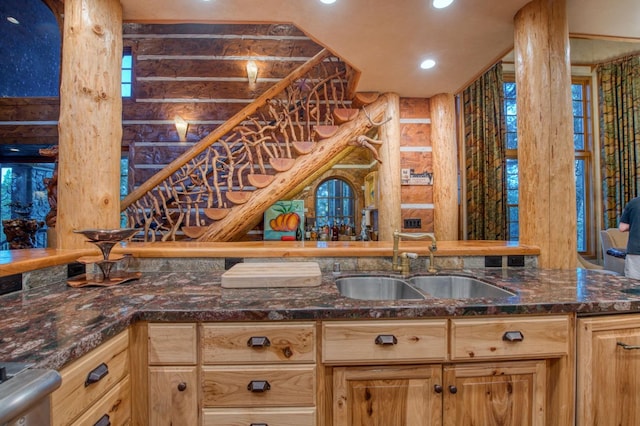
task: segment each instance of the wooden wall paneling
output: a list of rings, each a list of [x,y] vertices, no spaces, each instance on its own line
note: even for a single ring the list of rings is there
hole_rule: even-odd
[[[59,114],[59,97],[31,98],[6,98],[0,97],[0,121],[47,121],[58,120]]]
[[[540,246],[539,266],[543,268],[564,269],[574,269],[576,264],[576,219],[573,132],[568,27],[566,13],[566,2],[562,0],[554,2],[535,0],[519,10],[515,18],[515,53],[518,119],[519,209],[520,243]]]
[[[430,117],[430,105],[428,99],[422,98],[404,98],[404,97],[400,99],[400,104],[401,118],[406,119],[411,119],[415,118],[422,119]]]
[[[411,122],[410,119],[403,118],[401,121],[401,146],[406,147],[412,146],[417,147],[431,147],[431,123]],[[417,120],[423,120],[422,118]]]
[[[433,185],[402,185],[401,190],[402,204],[433,204]]]

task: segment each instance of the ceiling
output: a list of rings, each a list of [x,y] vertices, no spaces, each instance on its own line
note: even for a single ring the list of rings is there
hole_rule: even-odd
[[[406,97],[430,97],[439,93],[457,93],[484,70],[509,52],[513,46],[513,16],[530,0],[457,0],[448,8],[439,10],[432,7],[429,0],[337,0],[333,5],[326,5],[317,0],[121,0],[124,20],[136,22],[291,22],[318,42],[324,45],[362,72],[357,91],[394,92]],[[617,40],[626,39],[640,43],[640,0],[617,0],[610,2],[599,0],[568,0],[569,33]],[[419,63],[428,57],[437,61],[436,68],[421,71]],[[598,60],[600,49],[585,48],[592,57],[588,60]],[[611,54],[610,46],[605,45],[602,50]]]

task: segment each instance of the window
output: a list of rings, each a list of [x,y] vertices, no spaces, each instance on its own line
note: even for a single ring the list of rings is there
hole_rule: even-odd
[[[334,225],[354,225],[354,192],[350,185],[344,180],[337,178],[333,178],[325,181],[318,186],[315,195],[315,200],[316,222],[317,226]]]
[[[595,250],[593,243],[594,239],[590,231],[595,228],[591,226],[592,220],[592,199],[590,186],[592,165],[592,139],[590,84],[589,79],[574,78],[571,89],[572,96],[574,132],[575,167],[577,225],[577,249],[579,253],[592,254]],[[509,240],[519,240],[518,213],[518,189],[517,132],[516,84],[512,81],[504,81],[504,110],[506,129],[505,135],[506,153],[507,212],[508,216],[508,234]]]
[[[132,96],[133,67],[133,60],[131,48],[125,47],[123,54],[122,60],[121,81],[121,93],[123,98],[131,98]]]

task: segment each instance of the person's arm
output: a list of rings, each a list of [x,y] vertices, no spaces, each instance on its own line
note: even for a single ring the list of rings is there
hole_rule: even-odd
[[[620,222],[619,225],[618,229],[622,232],[628,232],[630,228],[630,226],[628,223]]]

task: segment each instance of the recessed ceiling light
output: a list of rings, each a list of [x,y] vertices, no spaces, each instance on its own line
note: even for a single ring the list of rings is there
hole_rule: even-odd
[[[10,22],[14,24],[19,24],[19,21],[15,18],[11,16],[8,16],[6,19]]]
[[[452,4],[454,0],[433,0],[432,5],[433,3],[433,7],[438,8],[438,9],[445,8]]]
[[[336,0],[320,0],[322,3],[327,4],[332,4],[336,2]]]
[[[422,61],[420,65],[420,68],[423,69],[428,69],[433,68],[436,64],[435,60],[431,59],[427,59],[423,61]]]

